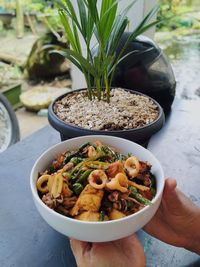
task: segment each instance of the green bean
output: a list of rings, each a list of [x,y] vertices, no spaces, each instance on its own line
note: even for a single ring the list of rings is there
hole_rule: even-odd
[[[151,186],[151,187],[155,187],[156,185],[156,180],[155,175],[151,174],[150,173]]]
[[[132,186],[129,188],[131,192],[131,196],[135,198],[136,200],[142,204],[146,205],[150,205],[152,204],[151,201],[150,201],[142,196],[140,193],[138,193],[137,189],[134,187]]]
[[[79,149],[74,152],[73,153],[66,156],[64,160],[64,164],[68,163],[73,157],[81,156],[79,155],[81,154],[83,149],[88,146],[92,144],[89,142],[88,142],[79,147]]]
[[[100,212],[99,221],[104,221],[105,215],[105,211],[102,211]]]
[[[84,160],[83,158],[79,157],[73,157],[70,159],[70,163],[71,162],[76,165]]]
[[[48,169],[47,171],[49,175],[50,174],[51,174],[56,171],[54,166],[52,164]]]
[[[86,170],[77,180],[77,182],[81,183],[87,180],[88,177],[92,171],[93,170],[88,169],[90,170]]]
[[[70,172],[63,172],[63,174],[62,174],[64,177],[69,178],[70,176]]]
[[[79,170],[78,168],[76,172],[74,172],[72,171],[68,179],[68,181],[71,181],[72,183],[75,182],[75,181],[79,176],[83,174],[84,171],[80,168]]]
[[[121,154],[117,152],[115,154],[114,160],[119,160],[123,161],[127,159],[127,157],[126,156]]]
[[[88,142],[79,147],[78,152],[81,153],[85,147],[86,148],[88,146],[94,146],[92,143]]]
[[[109,147],[105,145],[101,146],[101,149],[104,153],[109,154],[113,157],[115,157],[115,152]]]
[[[102,155],[104,156],[100,156],[95,159],[99,159],[97,160],[102,161],[104,162],[110,160],[109,157],[109,155]]]
[[[152,187],[151,186],[150,190],[153,196],[157,195],[156,194],[156,189]]]
[[[78,151],[75,152],[65,157],[64,162],[64,164],[67,164],[72,158],[77,156],[79,154]]]
[[[73,191],[76,195],[80,195],[81,191],[82,193],[83,187],[80,183],[75,183],[73,186]]]

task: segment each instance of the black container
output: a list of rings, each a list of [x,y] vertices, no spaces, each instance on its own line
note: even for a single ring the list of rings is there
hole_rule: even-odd
[[[144,36],[139,36],[129,44],[124,53],[125,54],[135,51],[135,52],[126,57],[117,67],[112,84],[113,87],[120,87],[129,89],[143,93],[151,97],[157,101],[163,108],[165,113],[167,113],[170,111],[175,95],[176,82],[172,68],[162,50],[151,39]],[[122,37],[119,45],[115,54],[119,55],[120,51],[124,48],[125,43],[130,34],[131,33],[125,32]]]
[[[54,112],[54,106],[57,101],[60,100],[67,95],[72,93],[73,92],[69,92],[55,99],[49,107],[48,114],[48,118],[50,125],[58,131],[59,131],[61,138],[62,141],[70,138],[87,135],[108,135],[120,137],[133,141],[144,146],[146,146],[151,136],[161,129],[164,124],[165,118],[163,110],[161,106],[153,99],[152,100],[158,107],[159,111],[159,115],[157,119],[151,123],[143,127],[137,128],[138,129],[118,130],[114,131],[92,130],[87,129],[70,124],[67,123],[58,118],[58,117]],[[136,94],[143,95],[142,93],[139,93],[135,91],[126,90],[128,91]],[[75,92],[79,91],[86,90],[84,89],[79,89]]]

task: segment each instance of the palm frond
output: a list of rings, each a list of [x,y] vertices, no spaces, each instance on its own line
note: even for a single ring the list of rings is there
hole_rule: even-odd
[[[121,39],[128,25],[129,21],[127,16],[128,12],[138,0],[132,0],[129,5],[124,8],[121,12],[118,12],[118,5],[120,0],[101,0],[101,6],[98,12],[97,0],[76,0],[78,11],[77,13],[73,5],[74,0],[54,0],[60,4],[58,4],[60,8],[59,13],[61,22],[63,26],[66,37],[70,45],[70,49],[66,49],[58,52],[67,58],[81,70],[85,76],[88,88],[88,94],[92,99],[92,96],[97,96],[99,100],[106,94],[107,101],[109,101],[110,93],[110,85],[117,65],[136,51],[133,51],[124,55],[125,52],[128,46],[136,37],[160,22],[156,20],[150,22],[158,10],[158,6],[152,9],[142,20],[133,32],[129,36],[124,46],[118,55],[116,55],[116,51],[119,45]],[[93,54],[92,39],[96,37],[98,45],[98,49],[95,54]],[[86,56],[81,45],[80,38],[80,34],[83,38],[86,45]],[[96,93],[92,91],[91,86],[92,79],[96,88]],[[105,86],[105,90],[101,88]]]

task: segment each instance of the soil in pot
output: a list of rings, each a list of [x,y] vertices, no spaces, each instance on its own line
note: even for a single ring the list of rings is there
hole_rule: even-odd
[[[56,130],[60,132],[61,140],[65,140],[74,137],[94,134],[99,135],[111,135],[121,137],[133,141],[142,145],[146,146],[149,139],[152,135],[162,128],[164,121],[164,114],[162,109],[158,103],[154,99],[135,91],[117,88],[118,89],[112,89],[111,93],[110,104],[104,101],[92,100],[93,101],[88,100],[86,90],[82,89],[68,93],[57,98],[49,107],[48,116],[49,122]]]
[[[76,125],[76,126],[92,130],[110,131],[121,130],[134,129],[138,128],[143,127],[151,123],[157,119],[159,115],[159,110],[157,105],[149,98],[143,95],[137,94],[133,94],[129,92],[122,89],[116,89],[111,92],[110,104],[103,100],[99,101],[96,99],[91,101],[87,98],[87,94],[85,91],[75,92],[66,96],[60,100],[55,103],[54,110],[55,114],[63,121],[70,124]]]

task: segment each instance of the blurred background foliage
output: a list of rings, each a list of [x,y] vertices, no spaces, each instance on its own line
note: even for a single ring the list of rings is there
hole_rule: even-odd
[[[159,0],[160,8],[158,15],[158,19],[164,20],[157,27],[158,32],[159,31],[170,31],[178,29],[180,31],[186,29],[196,29],[200,30],[200,14],[199,16],[200,8],[200,0]]]
[[[63,49],[63,35],[57,10],[56,4],[56,0],[0,0],[0,51],[0,62],[2,61],[7,63],[16,64],[16,62],[22,61],[24,63],[19,65],[22,69],[29,73],[28,77],[38,77],[38,71],[46,77],[46,72],[41,70],[41,68],[49,70],[48,66],[51,60],[53,65],[57,66],[49,55],[48,50],[44,48],[50,44],[56,44],[60,45],[60,49]],[[169,45],[166,41],[186,35],[190,36],[197,33],[199,39],[200,27],[200,0],[157,0],[160,5],[160,9],[158,13],[158,17],[162,22],[157,27],[157,32],[155,36],[156,42],[164,41],[165,45]],[[21,30],[20,34],[16,34],[17,30],[17,18],[16,3],[20,3],[22,15],[24,17],[20,22]],[[11,46],[18,47],[19,52],[17,54]],[[21,41],[20,45],[16,46],[20,42],[19,38],[25,38],[26,42]],[[13,51],[12,55],[10,57],[10,51]],[[39,69],[35,72],[35,66]],[[24,53],[23,58],[20,56]],[[5,16],[7,12],[8,17]]]

